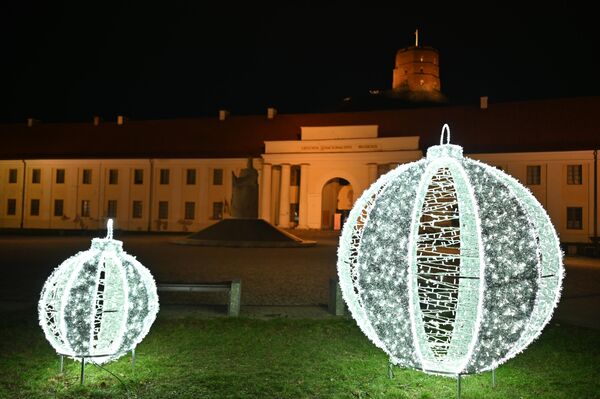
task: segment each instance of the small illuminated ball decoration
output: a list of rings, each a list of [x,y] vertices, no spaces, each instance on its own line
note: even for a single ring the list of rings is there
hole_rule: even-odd
[[[54,270],[44,285],[38,306],[39,320],[46,337],[57,353],[80,360],[86,358],[95,363],[101,364],[117,359],[136,347],[146,335],[155,319],[159,308],[156,285],[150,272],[132,256],[123,251],[122,242],[112,238],[112,220],[108,220],[108,233],[106,238],[93,238],[90,250],[80,252],[66,260]]]
[[[448,125],[443,126],[441,143],[428,149],[426,158],[400,166],[383,176],[364,192],[355,204],[343,229],[338,250],[338,274],[343,297],[353,317],[366,336],[389,356],[391,364],[417,369],[433,374],[456,376],[493,369],[522,351],[538,336],[549,321],[559,299],[564,272],[558,237],[546,212],[530,191],[513,178],[495,167],[464,157],[460,146],[449,144],[450,134]]]

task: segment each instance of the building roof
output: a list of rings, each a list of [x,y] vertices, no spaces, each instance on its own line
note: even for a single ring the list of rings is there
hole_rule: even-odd
[[[452,131],[452,142],[463,146],[468,153],[585,150],[600,147],[600,96],[564,99],[490,104],[488,110],[474,106],[448,106],[380,111],[315,114],[280,114],[269,120],[266,115],[252,116],[229,116],[222,122],[216,117],[209,117],[163,120],[129,121],[122,125],[114,123],[101,123],[97,127],[91,123],[38,123],[29,128],[26,124],[0,124],[0,159],[157,158],[232,158],[258,156],[264,152],[264,141],[287,140],[300,140],[301,126],[379,125],[379,137],[420,136],[422,150],[438,143],[442,124],[448,122]]]

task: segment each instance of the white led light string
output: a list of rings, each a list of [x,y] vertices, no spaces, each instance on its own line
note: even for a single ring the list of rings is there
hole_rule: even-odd
[[[440,145],[429,148],[426,159],[399,167],[382,177],[358,200],[342,233],[338,255],[338,272],[344,297],[352,314],[367,336],[386,352],[394,364],[420,369],[434,374],[455,375],[475,373],[494,368],[525,348],[547,323],[558,300],[563,272],[558,239],[546,213],[528,190],[503,172],[463,157],[461,147],[449,144],[450,130],[444,126]],[[356,270],[347,267],[349,260]]]
[[[58,353],[80,360],[90,357],[93,362],[98,364],[117,359],[134,348],[146,335],[155,319],[158,311],[158,299],[155,282],[148,270],[131,256],[122,250],[122,242],[112,239],[112,219],[108,224],[108,233],[106,238],[96,238],[92,240],[92,247],[69,258],[53,271],[43,288],[38,308],[40,324],[48,340]]]

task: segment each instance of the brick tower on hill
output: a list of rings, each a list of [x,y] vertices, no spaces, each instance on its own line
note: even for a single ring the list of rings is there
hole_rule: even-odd
[[[437,50],[433,48],[419,45],[418,34],[418,29],[415,33],[415,45],[398,50],[395,61],[395,66],[393,73],[392,91],[397,95],[403,97],[407,96],[412,99],[424,101],[443,101],[444,97],[441,92],[440,76],[439,71],[439,54]]]

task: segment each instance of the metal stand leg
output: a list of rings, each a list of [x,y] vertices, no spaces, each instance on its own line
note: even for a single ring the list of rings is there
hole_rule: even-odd
[[[393,379],[394,377],[393,367],[393,363],[390,361],[388,365],[388,377],[389,379]]]
[[[132,370],[135,370],[135,348],[131,350],[132,354]]]
[[[495,370],[497,369],[493,368],[492,371],[492,387],[495,388],[496,384],[496,379]]]
[[[81,359],[81,371],[80,384],[83,385],[85,380],[84,369],[85,371],[85,359],[83,356]]]
[[[457,374],[457,399],[460,399],[461,397],[461,375],[459,374]]]
[[[64,370],[64,357],[63,355],[59,355],[60,357],[60,367],[59,365],[60,374],[63,374]]]

